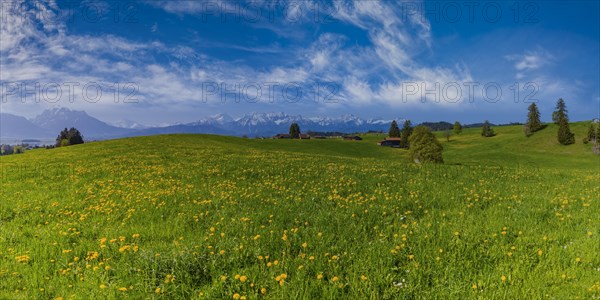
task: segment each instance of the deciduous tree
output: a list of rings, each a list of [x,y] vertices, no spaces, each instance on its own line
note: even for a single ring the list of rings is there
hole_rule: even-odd
[[[442,151],[443,147],[431,131],[430,129],[424,126],[416,126],[409,139],[410,145],[409,154],[410,158],[416,162],[423,163],[443,163]]]

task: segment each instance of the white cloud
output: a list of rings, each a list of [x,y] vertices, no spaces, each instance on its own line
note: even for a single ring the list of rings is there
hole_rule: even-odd
[[[555,60],[555,57],[545,50],[540,48],[528,51],[522,54],[516,54],[505,56],[506,61],[514,62],[514,67],[516,71],[515,78],[520,80],[531,76],[533,72],[547,66],[552,64]]]

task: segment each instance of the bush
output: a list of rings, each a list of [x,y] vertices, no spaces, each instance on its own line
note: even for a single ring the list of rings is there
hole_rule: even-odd
[[[482,128],[482,133],[481,135],[485,137],[491,137],[495,136],[495,134],[493,130],[490,125],[489,121],[486,120],[483,125]]]
[[[410,146],[409,151],[409,155],[412,160],[419,163],[443,163],[442,151],[443,149],[442,145],[428,128],[424,126],[418,126],[414,128],[409,140]]]

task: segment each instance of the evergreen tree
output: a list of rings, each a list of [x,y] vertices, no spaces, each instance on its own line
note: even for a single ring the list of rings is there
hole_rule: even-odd
[[[69,141],[69,145],[73,145],[82,144],[84,143],[83,138],[83,137],[79,131],[78,129],[71,127],[73,128],[69,129],[68,134],[67,136]]]
[[[289,130],[290,138],[295,139],[299,139],[300,137],[301,131],[300,133],[300,128],[298,124],[294,122],[295,123],[292,123]]]
[[[410,144],[410,136],[412,135],[413,129],[411,126],[411,122],[410,120],[406,120],[403,124],[403,129],[402,127],[400,146],[403,148],[409,148]]]
[[[558,140],[560,144],[567,145],[572,144],[576,141],[575,140],[574,134],[570,131],[569,123],[564,119],[559,119],[559,122],[558,127],[559,125],[558,134]]]
[[[575,140],[574,134],[570,130],[569,121],[567,113],[566,104],[562,98],[557,101],[556,110],[553,115],[553,121],[557,123],[559,127],[557,135],[559,143],[565,145],[574,144]]]
[[[483,125],[482,129],[482,133],[481,135],[485,137],[491,137],[495,136],[495,134],[493,130],[490,125],[489,121],[487,120],[486,120]]]
[[[68,140],[68,129],[66,128],[60,132],[56,139],[56,147],[61,147],[63,143],[63,140]]]
[[[532,103],[528,108],[528,117],[527,121],[525,125],[528,129],[527,131],[531,134],[541,129],[542,128],[542,124],[540,120],[540,114],[536,104]]]
[[[391,137],[395,138],[400,137],[400,130],[398,126],[396,121],[394,120],[393,120],[390,126],[388,135]]]
[[[83,137],[79,131],[75,128],[71,127],[73,128],[69,129],[66,128],[60,132],[56,139],[56,144],[55,142],[56,147],[62,147],[72,145],[83,144],[84,142]]]
[[[457,121],[456,121],[453,126],[453,130],[455,134],[460,134],[462,131],[462,125]]]
[[[567,111],[565,102],[561,97],[557,102],[556,107],[554,113],[553,111],[552,119],[555,124],[559,124],[560,118],[564,118],[568,124],[569,120],[567,115],[568,111]]]
[[[409,139],[410,145],[409,156],[413,161],[421,163],[443,163],[442,151],[443,147],[431,131],[430,129],[424,126],[416,126]]]

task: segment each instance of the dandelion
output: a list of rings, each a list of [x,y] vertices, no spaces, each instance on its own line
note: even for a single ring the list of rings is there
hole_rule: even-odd
[[[240,299],[241,297],[242,296],[238,293],[234,293],[236,294],[233,294],[233,299]]]
[[[364,275],[361,275],[360,277],[361,281],[366,281],[367,279],[368,278]]]
[[[119,288],[118,290],[122,292],[126,292],[127,290],[127,288],[123,287]]]
[[[94,251],[90,252],[88,252],[86,258],[86,260],[94,260],[98,258],[99,257],[99,253]]]
[[[471,286],[473,290],[477,289],[477,285],[476,284],[472,284],[472,286]]]
[[[321,274],[319,274],[316,276],[317,280],[319,280],[323,279],[323,274],[319,273]]]
[[[174,279],[175,281],[175,276],[171,274],[167,274],[165,277],[164,282],[166,284],[173,283]]]
[[[220,281],[225,281],[227,278],[227,276],[223,275],[220,277]]]
[[[333,281],[331,282],[335,282],[339,281],[339,278],[336,276],[334,276],[331,280]]]
[[[578,257],[575,259],[576,262],[580,262],[581,260],[582,259]]]
[[[22,263],[28,263],[30,259],[31,258],[27,255],[22,255],[20,256],[16,256],[15,258],[17,262]]]
[[[266,294],[266,290],[267,292],[266,287],[265,289],[264,287],[260,289],[260,293],[263,295]]]
[[[542,256],[543,252],[540,248],[537,252],[538,256]]]
[[[504,282],[507,280],[507,277],[504,275],[501,276],[501,281]]]
[[[243,283],[247,281],[248,277],[246,276],[240,276],[239,278],[240,282],[241,282]]]

